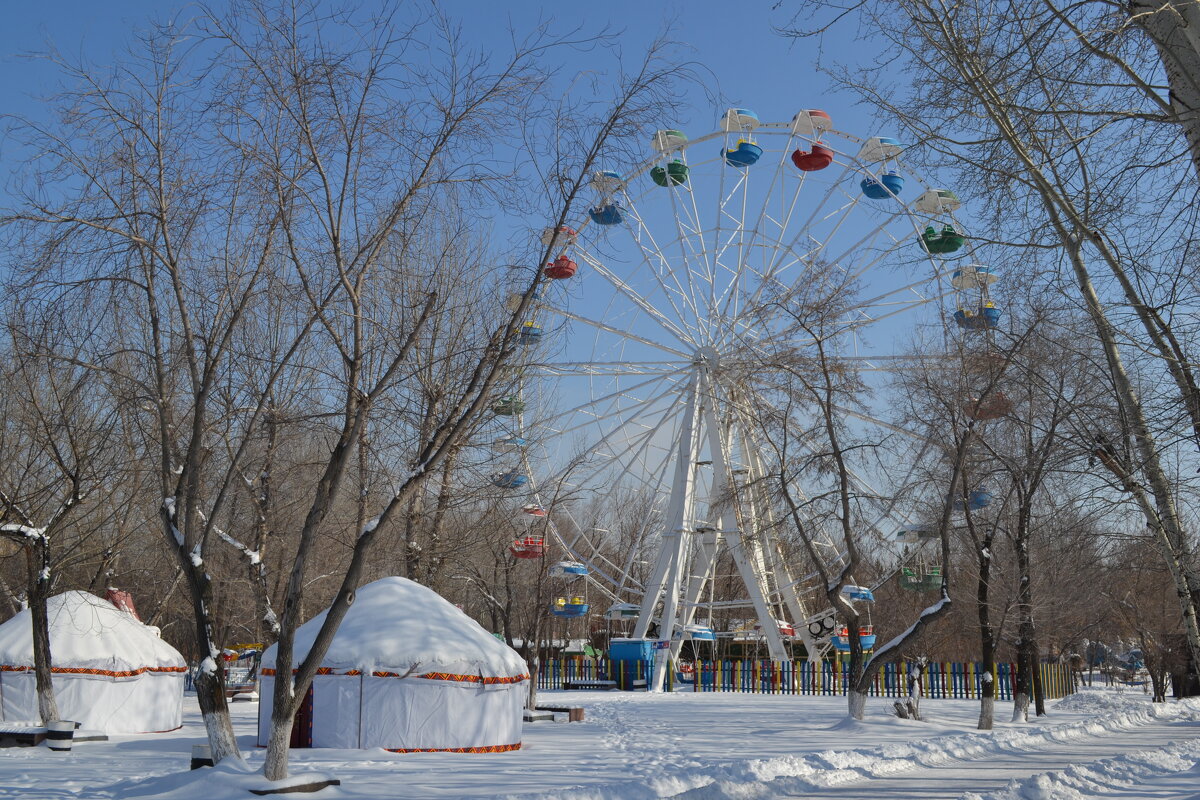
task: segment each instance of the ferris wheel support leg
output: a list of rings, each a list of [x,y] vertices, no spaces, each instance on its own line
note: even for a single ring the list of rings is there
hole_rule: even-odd
[[[757,615],[768,646],[768,651],[772,660],[781,661],[788,659],[787,651],[768,600],[764,570],[762,560],[749,550],[739,524],[727,525],[723,516],[722,527],[730,551]],[[711,398],[706,410],[706,419],[710,432],[714,474],[720,476],[718,480],[726,494],[731,481],[731,472],[728,437],[720,437],[714,401]]]
[[[652,579],[648,585],[634,631],[634,638],[646,638],[656,605],[661,596],[663,608],[659,623],[659,638],[671,639],[676,628],[686,540],[685,536],[691,521],[693,488],[698,446],[698,405],[700,393],[700,376],[698,371],[689,386],[687,403],[677,451],[674,480],[666,518],[667,526],[664,532],[664,545],[660,550]],[[661,691],[665,680],[667,658],[656,658],[653,677],[649,687],[651,691]]]
[[[787,566],[778,537],[773,532],[777,529],[769,501],[765,496],[764,480],[765,472],[761,457],[756,446],[743,430],[744,451],[752,485],[758,489],[750,498],[756,517],[766,520],[766,538],[771,549],[775,582],[784,603],[792,617],[797,632],[804,646],[808,659],[813,660],[818,650],[818,645],[809,632],[807,625],[809,614],[795,589],[795,583]]]
[[[680,652],[684,636],[688,626],[694,622],[697,607],[704,588],[712,578],[716,560],[719,535],[717,529],[707,528],[701,530],[697,545],[697,554],[694,567],[689,579],[684,601],[684,610],[680,625],[680,636],[672,638],[670,649],[671,660],[677,660]],[[721,526],[724,527],[725,521],[722,516]]]

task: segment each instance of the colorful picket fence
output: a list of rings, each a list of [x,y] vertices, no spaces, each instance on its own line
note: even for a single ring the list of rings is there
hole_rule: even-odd
[[[720,660],[696,662],[690,681],[692,689],[699,692],[734,692],[809,695],[844,695],[849,681],[849,666],[840,660],[775,662],[763,660]],[[621,688],[627,688],[631,677],[642,678],[649,672],[649,664],[641,662],[609,662],[603,659],[568,658],[548,660],[541,664],[538,677],[539,689],[558,689],[571,682],[581,681],[612,680]],[[984,666],[976,662],[930,662],[922,675],[923,696],[940,699],[976,699],[980,697]],[[870,695],[886,697],[903,697],[907,695],[907,662],[882,664],[876,669]],[[1069,666],[1065,664],[1040,664],[1044,695],[1048,699],[1059,698],[1075,692]],[[1015,664],[998,663],[994,675],[999,700],[1011,700]],[[669,673],[668,690],[677,684],[681,676],[673,670]]]

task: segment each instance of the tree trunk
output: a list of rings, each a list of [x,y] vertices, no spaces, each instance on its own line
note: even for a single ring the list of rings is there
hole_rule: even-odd
[[[996,688],[994,679],[995,663],[995,634],[990,621],[989,593],[992,540],[990,536],[984,539],[984,546],[979,552],[979,577],[977,591],[977,611],[979,626],[981,650],[981,663],[984,670],[980,682],[980,714],[977,726],[978,730],[992,730],[994,722],[994,711]]]
[[[27,562],[29,573],[29,605],[32,621],[33,651],[34,665],[39,714],[43,723],[59,719],[59,712],[54,694],[48,616],[48,600],[50,588],[50,569],[48,544],[44,536],[31,540],[26,546]]]
[[[1040,665],[1040,649],[1035,638],[1030,645],[1030,665],[1032,680],[1033,698],[1036,717],[1046,716],[1044,690]]]
[[[1185,136],[1194,168],[1200,176],[1200,5],[1193,0],[1130,0],[1129,7],[1132,21],[1146,33],[1156,47],[1167,79],[1171,109]]]

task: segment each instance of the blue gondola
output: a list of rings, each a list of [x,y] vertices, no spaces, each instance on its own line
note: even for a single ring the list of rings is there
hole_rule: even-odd
[[[729,165],[738,168],[745,168],[753,165],[762,157],[763,149],[756,144],[747,140],[739,140],[737,146],[731,150],[722,149],[721,154]]]
[[[965,501],[960,498],[955,501],[954,506],[955,510],[962,511],[967,509],[974,510],[979,510],[987,507],[991,504],[993,497],[989,490],[983,487],[979,487],[969,492]]]
[[[621,224],[624,219],[624,213],[620,204],[614,201],[606,204],[602,206],[594,207],[589,210],[589,216],[595,224],[607,226]]]
[[[850,652],[850,647],[849,636],[847,628],[843,627],[839,631],[837,635],[831,637],[831,643],[836,651],[843,652]],[[873,650],[876,642],[876,636],[873,632],[873,626],[861,627],[859,633],[859,639],[861,647],[865,651]]]
[[[958,326],[967,330],[984,330],[993,329],[998,326],[1002,313],[999,309],[989,303],[977,312],[972,310],[960,309],[954,313],[953,317]]]
[[[888,199],[899,195],[905,183],[904,178],[898,173],[894,171],[886,171],[879,178],[869,177],[864,179],[860,182],[860,186],[865,196],[871,199]]]
[[[520,450],[524,448],[528,445],[528,441],[522,437],[514,436],[509,436],[495,441],[492,445],[493,449],[502,452],[511,452]]]
[[[582,597],[564,598],[560,597],[552,604],[551,609],[552,613],[556,616],[565,617],[579,617],[584,615],[588,612],[589,606]]]
[[[541,327],[532,322],[527,322],[520,328],[519,340],[522,345],[530,345],[537,344],[545,332]]]
[[[842,587],[842,593],[853,600],[860,600],[870,602],[874,602],[873,592],[869,588],[855,585],[848,584]]]
[[[556,563],[549,568],[549,576],[556,578],[571,578],[581,576],[586,576],[588,573],[588,568],[583,563],[572,561],[561,561]]]
[[[710,627],[693,624],[686,626],[684,630],[685,636],[693,641],[715,641],[715,633]]]
[[[492,484],[500,488],[513,489],[522,487],[529,481],[526,475],[516,472],[507,472],[505,473],[498,473],[492,476]]]

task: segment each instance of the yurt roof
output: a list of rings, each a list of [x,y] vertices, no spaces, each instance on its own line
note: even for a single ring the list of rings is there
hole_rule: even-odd
[[[147,669],[186,668],[186,662],[180,653],[158,636],[156,630],[140,623],[104,599],[82,591],[70,591],[48,599],[48,617],[52,665],[56,668],[90,669],[105,672],[135,672]],[[33,663],[32,616],[26,608],[0,626],[0,665],[31,667]]]
[[[401,577],[387,577],[360,587],[320,666],[338,672],[360,670],[366,673],[383,671],[399,675],[440,673],[498,678],[514,678],[527,675],[528,670],[524,660],[512,649],[431,589]],[[323,612],[297,629],[295,645],[295,662],[302,660],[309,651],[328,612]],[[276,645],[264,651],[262,663],[265,668],[275,668]]]

